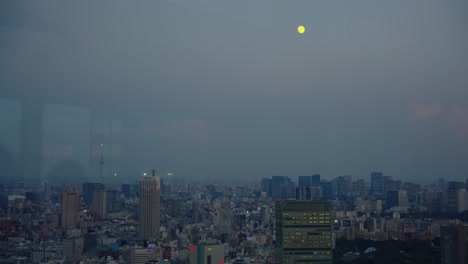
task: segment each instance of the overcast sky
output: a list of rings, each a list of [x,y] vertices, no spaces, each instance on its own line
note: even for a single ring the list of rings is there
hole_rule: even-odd
[[[182,178],[253,179],[275,175],[287,175],[296,180],[298,175],[320,174],[326,179],[344,175],[368,179],[371,171],[379,171],[402,180],[433,181],[440,177],[465,181],[468,176],[468,1],[401,0],[383,1],[321,1],[163,0],[150,1],[1,1],[0,6],[0,91],[2,123],[15,127],[19,114],[5,112],[11,102],[35,101],[72,107],[70,117],[77,122],[45,117],[46,126],[65,135],[59,128],[76,126],[77,140],[70,138],[70,145],[77,146],[89,137],[88,119],[98,115],[109,117],[117,125],[119,136],[112,138],[121,161],[116,168],[120,174],[131,177],[152,168],[162,171],[173,171]],[[20,138],[3,127],[1,143],[15,155]],[[58,116],[58,107],[49,107],[45,113],[49,116]],[[296,32],[297,25],[304,25],[307,31],[301,35]],[[44,137],[55,138],[55,133],[46,131]],[[83,153],[93,148],[71,151]]]

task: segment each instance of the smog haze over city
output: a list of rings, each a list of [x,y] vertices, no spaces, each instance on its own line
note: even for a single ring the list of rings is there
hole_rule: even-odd
[[[178,176],[196,180],[254,181],[274,175],[287,175],[295,179],[299,175],[321,174],[324,180],[344,175],[368,179],[371,172],[380,171],[395,178],[420,182],[434,182],[439,178],[466,181],[468,166],[468,1],[402,0],[380,1],[299,1],[161,0],[157,1],[1,1],[0,9],[0,169],[2,180],[45,181],[96,181],[99,176],[100,156],[104,159],[103,171],[106,181],[121,182],[135,180],[155,168],[157,174],[173,173]],[[298,25],[305,25],[305,34],[297,34]]]

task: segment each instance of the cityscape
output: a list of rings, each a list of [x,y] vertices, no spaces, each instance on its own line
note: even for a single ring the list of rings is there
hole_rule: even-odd
[[[468,1],[412,0],[377,1],[275,0],[27,1],[0,1],[0,264],[358,264],[417,264],[468,264]]]
[[[156,176],[153,169],[153,175],[144,177],[139,182],[117,185],[100,182],[87,182],[77,185],[44,183],[40,185],[23,183],[1,183],[0,258],[1,263],[250,263],[391,263],[404,260],[408,263],[465,263],[468,237],[468,182],[446,181],[442,179],[435,183],[424,186],[395,179],[380,172],[372,172],[368,179],[354,179],[350,176],[340,176],[328,181],[321,179],[321,175],[298,176],[296,181],[286,175],[260,179],[256,184],[230,185],[219,182],[200,184],[172,175]],[[418,243],[418,248],[410,247]]]

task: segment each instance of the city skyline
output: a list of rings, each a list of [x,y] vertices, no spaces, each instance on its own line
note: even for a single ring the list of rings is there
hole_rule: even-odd
[[[278,175],[296,176],[317,173],[328,179],[343,175],[364,178],[372,171],[382,171],[391,177],[419,182],[436,180],[441,177],[462,181],[468,170],[468,73],[468,4],[463,2],[442,2],[433,0],[347,3],[324,1],[176,1],[164,0],[144,4],[99,2],[91,4],[54,2],[28,3],[17,1],[0,4],[0,117],[3,124],[0,131],[0,170],[3,179],[20,179],[24,181],[74,181],[84,178],[92,182],[100,176],[99,157],[103,151],[105,181],[114,177],[120,181],[140,177],[146,167],[196,180],[237,179],[247,180]],[[299,24],[307,29],[302,35],[296,31]]]

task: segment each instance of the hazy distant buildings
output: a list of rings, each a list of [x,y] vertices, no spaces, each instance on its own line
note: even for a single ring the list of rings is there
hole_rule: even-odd
[[[380,172],[372,172],[371,175],[371,194],[378,195],[382,195],[383,193],[384,188],[383,187],[383,174]]]
[[[160,227],[160,181],[159,177],[153,177],[142,179],[139,184],[140,201],[139,202],[139,234],[140,238],[145,239],[156,239],[159,237]]]
[[[271,197],[274,198],[294,198],[294,193],[295,187],[293,182],[286,176],[272,176],[271,185]]]
[[[94,191],[104,190],[105,188],[104,184],[100,183],[95,183],[87,182],[82,184],[82,191],[83,201],[85,205],[91,205],[93,201],[93,195]]]
[[[275,215],[276,219],[275,224],[275,255],[276,263],[281,263],[285,264],[292,263],[332,263],[332,240],[331,217],[331,201],[309,201],[287,200],[279,200],[275,202]]]
[[[72,228],[76,226],[77,224],[78,203],[79,198],[78,193],[74,192],[63,192],[62,195],[62,204],[61,223],[61,227],[64,229]]]
[[[131,188],[130,184],[123,184],[121,188],[121,192],[123,193],[126,198],[130,198],[131,192]]]
[[[314,174],[313,176],[312,174],[311,181],[311,185],[314,186],[320,186],[321,178],[320,174]]]
[[[323,198],[329,200],[327,199],[332,199],[334,197],[333,188],[333,183],[330,181],[322,181],[321,184],[322,188]]]
[[[261,183],[261,192],[263,192],[265,193],[267,197],[271,197],[272,180],[268,178],[262,178]]]
[[[387,203],[387,208],[389,209],[393,207],[406,207],[408,206],[408,202],[407,191],[405,190],[394,190],[390,191],[387,191],[386,199]]]
[[[92,205],[92,212],[100,218],[105,218],[107,213],[107,192],[104,190],[96,190],[93,192]]]
[[[311,180],[311,176],[298,176],[298,186],[301,187],[305,187],[310,186],[312,185]]]

